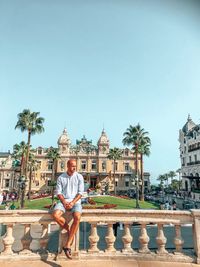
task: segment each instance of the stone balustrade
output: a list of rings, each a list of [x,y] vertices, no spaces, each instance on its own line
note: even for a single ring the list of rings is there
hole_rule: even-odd
[[[113,258],[112,259],[124,258],[124,260],[133,259],[141,259],[145,260],[196,263],[200,264],[200,210],[181,211],[145,210],[93,210],[84,210],[82,215],[81,222],[89,224],[90,228],[87,238],[88,247],[83,249],[80,246],[79,234],[78,232],[72,246],[73,256],[77,259]],[[56,250],[52,252],[49,242],[52,227],[59,229],[48,212],[39,210],[15,210],[13,211],[0,211],[0,224],[6,225],[6,233],[0,239],[0,262],[4,260],[11,259],[16,260],[31,259],[35,260],[40,259],[65,259],[62,249],[64,243],[68,235],[63,231],[57,231],[58,235],[58,240]],[[189,223],[192,227],[192,233],[191,240],[193,240],[193,248],[187,249],[183,249],[184,241],[182,235],[182,227]],[[116,222],[121,222],[123,227],[121,238],[122,248],[116,249],[116,236],[114,235],[113,226]],[[173,242],[174,248],[170,249],[166,249],[167,237],[164,232],[166,226],[172,227],[174,231]],[[154,249],[150,248],[149,244],[152,238],[149,234],[149,228],[155,227],[157,232],[154,241],[155,245]],[[135,224],[141,233],[137,236],[139,247],[135,249],[132,244],[135,240],[134,230]],[[99,235],[99,228],[103,226],[105,230],[105,236]],[[106,247],[103,250],[99,245],[100,239],[104,241]],[[67,214],[66,216],[71,223],[71,214]],[[34,241],[38,245],[33,249]],[[20,227],[22,234],[17,232]]]

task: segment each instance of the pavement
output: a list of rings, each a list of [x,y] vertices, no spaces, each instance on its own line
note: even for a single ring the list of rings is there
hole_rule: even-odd
[[[99,260],[76,260],[56,261],[47,260],[43,261],[21,261],[3,262],[1,266],[4,267],[20,267],[24,266],[29,267],[45,267],[49,266],[56,267],[87,267],[100,267],[104,266],[109,267],[200,267],[200,265],[199,264],[189,263],[175,263],[171,262],[141,261],[131,260],[127,261],[117,260],[105,260],[107,261]]]

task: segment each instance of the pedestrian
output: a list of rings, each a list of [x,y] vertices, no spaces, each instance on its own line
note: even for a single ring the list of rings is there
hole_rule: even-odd
[[[59,198],[60,202],[55,205],[52,215],[56,222],[64,229],[68,232],[68,238],[66,243],[63,248],[63,252],[64,251],[67,258],[72,259],[71,251],[71,247],[74,238],[79,226],[82,211],[81,200],[84,190],[84,181],[83,176],[76,171],[76,160],[70,159],[67,163],[67,171],[59,176],[57,180],[56,191],[57,197]],[[63,216],[66,211],[72,212],[73,222],[70,228],[67,222]]]

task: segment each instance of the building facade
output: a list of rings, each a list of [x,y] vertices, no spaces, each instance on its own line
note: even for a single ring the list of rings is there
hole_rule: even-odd
[[[189,115],[187,121],[183,127],[179,132],[180,151],[181,167],[181,171],[180,171],[182,178],[182,188],[186,193],[186,195],[194,199],[195,200],[200,200],[200,125],[193,122],[190,116]]]
[[[67,169],[67,161],[70,159],[75,159],[77,163],[77,171],[81,173],[88,184],[90,188],[94,188],[99,190],[102,192],[106,191],[106,187],[110,192],[114,192],[114,168],[115,166],[115,180],[117,192],[125,193],[129,190],[135,190],[135,185],[134,179],[135,177],[135,158],[133,151],[127,148],[122,149],[122,155],[121,159],[117,160],[114,167],[113,164],[113,160],[108,159],[108,155],[110,148],[110,142],[104,129],[96,145],[93,145],[91,140],[87,140],[85,136],[80,140],[77,140],[75,145],[71,145],[71,141],[66,129],[64,129],[61,135],[58,139],[58,150],[61,158],[57,160],[56,167],[56,178]],[[53,164],[52,160],[47,157],[48,152],[48,148],[39,147],[32,151],[35,155],[38,165],[31,174],[32,186],[31,184],[32,192],[44,192],[49,190],[50,182],[52,178],[52,170]],[[12,161],[9,169],[12,181],[9,182],[10,191],[13,188],[17,189],[17,181],[19,177],[19,169],[12,167]],[[150,176],[148,172],[144,172],[144,182],[146,191],[150,191]],[[8,183],[4,174],[1,178],[5,181],[2,184],[2,190],[8,190]],[[140,166],[140,157],[138,160],[138,166]],[[140,167],[139,168],[139,174],[140,172]]]

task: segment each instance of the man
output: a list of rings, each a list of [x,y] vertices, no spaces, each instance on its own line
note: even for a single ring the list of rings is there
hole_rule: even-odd
[[[56,192],[60,202],[55,205],[52,215],[55,220],[60,226],[68,231],[68,238],[67,242],[63,248],[66,256],[70,259],[72,259],[71,252],[71,246],[79,225],[82,211],[81,201],[81,197],[84,191],[84,180],[82,175],[76,172],[76,160],[69,160],[67,163],[67,171],[59,176],[57,180]],[[62,215],[67,211],[71,211],[73,216],[73,222],[69,230],[68,224]]]

